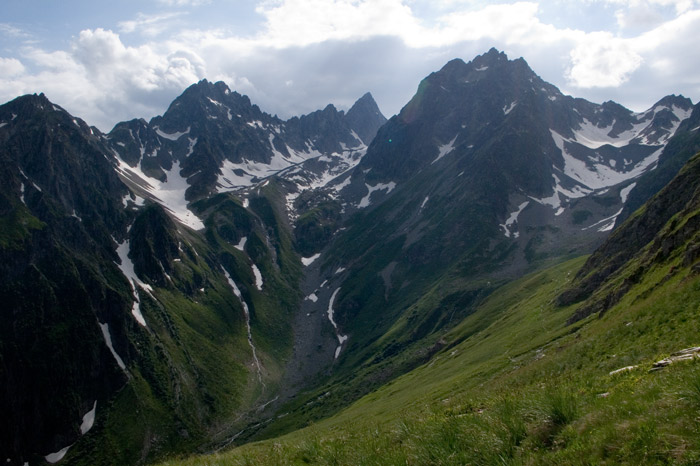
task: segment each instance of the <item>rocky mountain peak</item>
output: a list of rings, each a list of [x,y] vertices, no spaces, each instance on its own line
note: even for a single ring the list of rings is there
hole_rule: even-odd
[[[681,95],[672,94],[664,97],[655,104],[654,107],[664,106],[668,108],[675,106],[683,110],[688,110],[692,109],[693,105],[692,100]]]
[[[355,103],[346,114],[345,119],[348,125],[362,140],[367,146],[371,142],[380,126],[386,122],[386,118],[381,112],[371,93],[367,92],[359,99]]]

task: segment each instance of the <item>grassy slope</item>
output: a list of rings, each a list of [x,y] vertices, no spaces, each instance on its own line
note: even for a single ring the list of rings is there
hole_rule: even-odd
[[[166,465],[225,464],[585,464],[694,463],[700,459],[697,418],[700,407],[700,364],[680,362],[659,372],[648,373],[651,363],[677,350],[698,344],[700,288],[700,278],[683,267],[680,255],[672,255],[666,262],[653,266],[627,295],[601,318],[592,317],[567,327],[566,322],[574,307],[558,308],[552,301],[582,264],[581,258],[523,278],[499,289],[448,335],[446,348],[425,365],[379,389],[332,418],[280,438],[252,444],[217,455],[170,462]],[[637,369],[610,376],[613,369],[640,364]]]

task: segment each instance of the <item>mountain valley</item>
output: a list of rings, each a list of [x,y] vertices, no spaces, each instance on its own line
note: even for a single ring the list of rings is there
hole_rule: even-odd
[[[344,113],[332,106],[287,121],[266,113],[222,82],[202,81],[187,88],[160,117],[120,122],[106,135],[40,95],[26,95],[0,106],[0,256],[0,290],[5,324],[0,331],[1,449],[8,464],[329,464],[574,464],[579,452],[594,463],[692,463],[700,458],[700,445],[694,440],[698,377],[694,361],[647,373],[654,360],[697,345],[700,247],[697,222],[700,194],[700,106],[681,96],[665,96],[645,112],[633,112],[610,100],[600,105],[566,95],[540,78],[525,62],[493,49],[467,63],[457,58],[424,79],[402,111],[386,120],[369,92]]]

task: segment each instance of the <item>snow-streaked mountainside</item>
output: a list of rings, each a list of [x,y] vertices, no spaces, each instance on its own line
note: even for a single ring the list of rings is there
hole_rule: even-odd
[[[202,221],[188,208],[189,202],[212,194],[237,191],[260,183],[270,177],[284,172],[287,178],[296,181],[301,189],[322,187],[335,176],[348,170],[357,163],[379,127],[385,120],[368,92],[346,114],[330,105],[323,110],[285,121],[263,112],[246,97],[231,91],[223,82],[211,83],[204,80],[188,88],[169,108],[163,116],[154,118],[148,123],[138,120],[117,124],[106,138],[119,164],[118,171],[139,197],[147,197],[165,206],[178,220],[195,229],[203,229]],[[304,169],[294,169],[303,165]]]
[[[683,121],[690,116],[693,106],[690,100],[681,96],[666,96],[645,112],[635,113],[611,101],[600,105],[563,95],[557,88],[541,80],[522,59],[511,60],[494,49],[468,63],[456,59],[422,82],[415,97],[384,128],[353,176],[353,185],[366,185],[365,195],[369,195],[377,182],[398,182],[422,169],[435,169],[442,172],[458,160],[460,169],[450,171],[455,177],[475,169],[468,161],[488,157],[487,165],[514,172],[505,188],[512,193],[511,207],[503,219],[508,219],[526,199],[550,207],[557,216],[572,208],[580,198],[595,196],[622,189],[644,173],[654,168],[663,149]],[[359,197],[364,190],[356,188]]]
[[[119,123],[106,135],[41,96],[22,96],[0,107],[0,301],[6,303],[0,335],[0,410],[8,419],[0,428],[0,448],[14,464],[48,460],[69,464],[133,464],[200,449],[208,451],[239,442],[287,431],[331,413],[425,361],[442,348],[441,337],[503,283],[567,257],[589,253],[609,235],[628,202],[642,203],[660,189],[648,181],[658,168],[668,180],[700,146],[700,108],[682,96],[666,96],[645,112],[635,113],[613,102],[597,104],[565,95],[536,75],[523,59],[510,60],[495,48],[467,63],[455,59],[424,79],[402,111],[387,121],[368,92],[346,113],[331,106],[287,121],[268,114],[223,83],[204,80],[187,88],[161,116]]]

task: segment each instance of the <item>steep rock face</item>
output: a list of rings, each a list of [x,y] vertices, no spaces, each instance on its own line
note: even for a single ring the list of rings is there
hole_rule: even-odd
[[[379,109],[374,99],[370,93],[366,93],[347,112],[345,119],[347,124],[362,140],[365,145],[369,145],[376,135],[377,131],[386,121],[386,119]]]
[[[150,205],[139,213],[129,231],[130,248],[129,255],[134,264],[134,270],[138,277],[142,277],[148,282],[164,287],[168,287],[169,274],[172,274],[174,259],[179,258],[181,248],[177,237],[176,226],[160,205]]]
[[[120,316],[129,305],[129,293],[119,286],[110,286],[107,274],[115,272],[112,234],[122,234],[128,216],[123,210],[121,200],[128,192],[115,173],[96,132],[41,96],[24,96],[0,107],[0,159],[3,171],[0,246],[0,294],[3,323],[0,340],[3,369],[0,373],[1,407],[5,420],[0,428],[0,443],[7,458],[18,458],[30,452],[47,453],[59,450],[79,436],[79,419],[92,408],[94,399],[104,400],[126,383],[126,376],[113,362],[113,357],[103,338],[100,324],[111,325],[114,336],[113,347],[126,358],[128,354],[123,329],[131,324]]]

